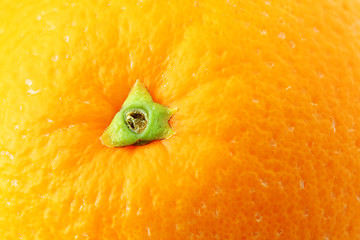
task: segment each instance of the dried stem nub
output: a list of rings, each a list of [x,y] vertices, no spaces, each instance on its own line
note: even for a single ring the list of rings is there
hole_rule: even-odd
[[[126,112],[125,117],[126,123],[129,128],[129,129],[138,134],[142,133],[146,128],[148,120],[147,119],[147,114],[143,111],[139,109],[133,109],[131,110]]]

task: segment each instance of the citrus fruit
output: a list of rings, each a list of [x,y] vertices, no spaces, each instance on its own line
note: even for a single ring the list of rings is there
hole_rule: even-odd
[[[113,0],[18,1],[0,0],[0,239],[87,239],[91,240],[188,239],[360,239],[360,2],[355,0],[323,0],[313,1],[269,0],[241,1],[229,0],[167,1],[155,0],[117,1]],[[154,102],[176,110],[169,122],[175,134],[168,138],[154,141],[146,145],[111,148],[103,145],[100,138],[124,103],[137,79],[145,86]]]

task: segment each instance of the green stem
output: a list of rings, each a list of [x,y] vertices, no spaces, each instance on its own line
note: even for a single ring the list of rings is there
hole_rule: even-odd
[[[143,145],[151,142],[155,140],[167,139],[175,133],[173,129],[170,126],[168,122],[172,115],[175,113],[176,109],[166,107],[153,101],[151,95],[140,81],[136,81],[121,109],[115,116],[100,138],[103,145],[110,147],[122,147],[130,145]]]

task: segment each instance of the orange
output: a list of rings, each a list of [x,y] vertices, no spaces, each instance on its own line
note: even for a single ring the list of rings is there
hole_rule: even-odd
[[[288,0],[222,1],[218,0],[178,1],[145,0],[131,1],[66,1],[20,1],[0,0],[0,239],[87,239],[91,240],[188,239],[360,239],[360,2],[355,0],[340,0],[296,1]],[[178,109],[169,122],[176,133],[171,138],[153,142],[147,145],[110,148],[103,146],[99,138],[119,110],[137,78],[144,83],[156,103]]]

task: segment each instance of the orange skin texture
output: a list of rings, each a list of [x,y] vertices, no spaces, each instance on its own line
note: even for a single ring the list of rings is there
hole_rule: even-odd
[[[0,0],[0,239],[87,239],[91,240],[180,239],[360,239],[360,2],[355,0],[278,1],[163,1],[159,0],[129,1],[17,1]],[[144,83],[156,102],[178,109],[169,123],[177,134],[168,139],[137,147],[109,148],[102,145],[99,138],[125,100],[136,79]]]

